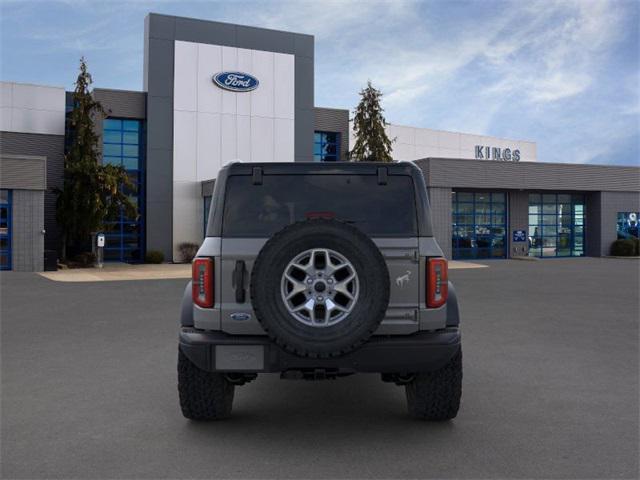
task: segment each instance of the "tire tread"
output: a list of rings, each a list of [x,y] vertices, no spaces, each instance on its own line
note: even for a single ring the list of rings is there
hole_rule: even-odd
[[[417,374],[412,382],[406,385],[407,406],[410,414],[416,418],[432,421],[443,421],[455,418],[459,409],[462,390],[462,350],[460,349],[448,363],[439,370]]]
[[[202,370],[192,363],[183,352],[179,349],[178,360],[178,387],[181,410],[186,418],[194,420],[217,420],[227,418],[231,415],[234,393],[234,386],[221,374]]]

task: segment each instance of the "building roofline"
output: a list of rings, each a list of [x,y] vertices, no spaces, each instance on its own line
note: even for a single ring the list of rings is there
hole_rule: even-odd
[[[0,80],[0,83],[9,84],[15,84],[25,86],[37,87],[52,88],[65,90],[64,86],[51,85],[43,84],[38,84],[27,82],[23,82],[8,80]]]
[[[318,106],[314,106],[315,109],[329,110],[336,111],[345,111],[350,112],[350,110],[346,108],[330,107]]]
[[[268,28],[253,25],[237,24],[238,23],[225,22],[200,18],[181,16],[177,15],[165,14],[153,12],[149,12],[145,17],[155,16],[178,19],[214,23],[221,24],[231,26],[237,26],[249,28],[254,28],[262,30],[280,33],[292,34],[311,37],[311,38],[315,38],[313,34],[302,33],[298,32]]]
[[[391,122],[386,122],[390,126],[394,126],[407,128],[411,128],[419,130],[429,130],[437,132],[450,133],[458,134],[463,135],[468,135],[484,137],[489,137],[502,140],[507,140],[517,142],[523,142],[532,143],[537,145],[537,141],[533,140],[512,138],[487,134],[464,132],[453,130],[434,129],[434,128],[416,126],[410,125],[398,124]]]
[[[146,94],[148,93],[142,90],[119,89],[109,88],[105,88],[95,87],[92,92],[99,91],[117,92],[130,93]],[[69,92],[72,93],[74,92]]]
[[[559,162],[531,161],[521,161],[517,162],[509,161],[504,161],[485,159],[451,158],[440,157],[428,157],[414,160],[414,162],[435,160],[440,161],[459,161],[483,163],[489,162],[494,163],[500,163],[517,165],[521,164],[526,165],[549,165],[571,167],[583,167],[590,168],[588,167],[607,168],[631,168],[636,169],[640,174],[640,166],[628,165],[597,164],[593,163],[581,163]]]

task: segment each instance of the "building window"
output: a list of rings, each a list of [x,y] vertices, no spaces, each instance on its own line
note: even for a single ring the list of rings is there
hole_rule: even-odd
[[[11,242],[12,238],[11,232],[12,216],[12,192],[3,188],[0,192],[0,270],[11,270],[12,254]]]
[[[618,212],[617,217],[617,239],[631,239],[640,237],[638,221],[640,214],[640,212]]]
[[[501,258],[506,258],[506,194],[502,192],[471,192],[453,191],[452,196],[452,251],[454,259]]]
[[[328,132],[316,131],[314,134],[314,161],[320,162],[323,161],[340,161],[340,134],[336,132]]]
[[[138,213],[132,217],[128,217],[122,210],[117,218],[106,219],[104,223],[105,239],[105,246],[104,253],[105,261],[140,262],[144,259],[144,188],[145,184],[144,151],[144,124],[143,120],[110,118],[104,120],[103,127],[103,162],[124,167],[128,174],[133,186],[125,192],[136,207]]]
[[[529,195],[529,205],[528,210],[529,222],[529,256],[542,257],[557,257],[584,256],[584,250],[585,196],[580,194],[533,193]]]

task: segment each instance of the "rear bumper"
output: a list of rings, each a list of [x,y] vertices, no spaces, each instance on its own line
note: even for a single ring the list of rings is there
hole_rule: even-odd
[[[437,370],[446,364],[460,348],[461,338],[459,328],[453,327],[433,332],[422,332],[411,335],[393,336],[375,336],[358,349],[340,357],[323,359],[300,357],[284,350],[264,336],[247,336],[229,335],[224,333],[198,330],[191,327],[182,327],[180,333],[180,349],[190,360],[202,370],[213,371],[258,373],[263,372],[305,371],[322,370],[340,373],[359,372],[398,373],[411,373]]]

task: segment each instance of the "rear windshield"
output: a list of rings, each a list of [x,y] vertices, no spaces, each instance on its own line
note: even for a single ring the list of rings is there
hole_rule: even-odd
[[[370,236],[417,236],[417,220],[413,182],[411,176],[388,176],[386,185],[379,185],[375,175],[264,175],[262,185],[253,185],[251,176],[232,176],[228,178],[224,208],[222,235],[229,237],[269,237],[291,223],[311,218],[334,218],[352,224]]]

